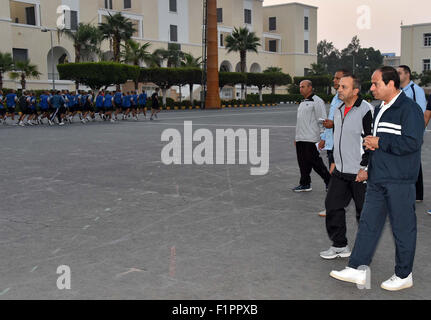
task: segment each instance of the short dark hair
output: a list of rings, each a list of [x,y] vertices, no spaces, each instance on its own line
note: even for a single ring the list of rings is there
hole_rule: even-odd
[[[392,67],[388,66],[383,66],[376,70],[379,71],[382,73],[382,79],[386,86],[391,81],[395,82],[394,83],[395,88],[398,89],[400,88],[400,78],[398,73],[396,69]]]
[[[412,75],[410,67],[406,65],[400,65],[399,68],[401,68],[406,72],[408,73],[411,78],[411,73]]]
[[[348,70],[343,68],[339,68],[341,69],[336,70],[336,73],[340,72],[343,73],[343,76],[347,76],[351,74],[352,73]]]

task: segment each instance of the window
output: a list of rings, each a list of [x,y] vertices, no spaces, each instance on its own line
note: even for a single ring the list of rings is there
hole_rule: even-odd
[[[276,17],[270,17],[269,20],[269,31],[273,31],[276,30]]]
[[[124,0],[124,9],[130,9],[131,7],[131,0]]]
[[[304,17],[304,30],[307,30],[305,31],[309,30],[309,17]]]
[[[169,0],[169,11],[172,12],[177,12],[177,1],[175,0]]]
[[[70,11],[70,29],[73,30],[77,30],[78,28],[78,16],[77,11]]]
[[[277,52],[277,40],[269,40],[269,51],[272,52]]]
[[[431,69],[431,59],[424,59],[423,62],[423,71],[430,71]]]
[[[112,9],[112,0],[105,0],[105,8],[108,9]]]
[[[28,49],[23,49],[13,48],[13,61],[15,62],[20,61],[24,61],[28,60]]]
[[[249,9],[245,9],[244,12],[244,22],[247,24],[252,24],[252,11]]]
[[[175,42],[179,41],[178,40],[178,36],[177,32],[178,30],[176,29],[178,29],[176,25],[170,25],[170,41]]]
[[[424,34],[424,46],[429,47],[431,47],[431,33],[426,33],[428,34]]]
[[[304,53],[309,53],[308,40],[304,40]]]
[[[219,46],[223,47],[224,45],[224,41],[223,34],[220,34],[220,39]]]
[[[26,24],[31,25],[36,25],[35,10],[36,9],[32,6],[33,7],[27,7],[25,8],[26,16]]]
[[[306,76],[310,75],[312,70],[309,68],[304,68],[304,76]]]
[[[217,21],[218,23],[222,23],[223,21],[223,9],[221,8],[217,8]]]

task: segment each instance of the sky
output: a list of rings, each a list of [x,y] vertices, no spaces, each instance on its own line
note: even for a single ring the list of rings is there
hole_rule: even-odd
[[[318,41],[325,39],[334,43],[335,47],[341,50],[349,44],[353,36],[358,35],[362,47],[373,47],[384,53],[394,52],[400,56],[401,36],[401,22],[405,25],[424,23],[431,23],[431,0],[412,0],[408,1],[404,0],[299,0],[295,1],[283,0],[264,0],[264,6],[294,2],[298,2],[318,7]]]

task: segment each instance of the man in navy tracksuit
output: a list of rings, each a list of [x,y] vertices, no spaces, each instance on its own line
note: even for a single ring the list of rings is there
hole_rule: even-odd
[[[329,275],[340,280],[365,285],[367,272],[360,267],[369,266],[388,215],[390,220],[396,248],[396,257],[395,274],[389,279],[381,284],[382,289],[393,291],[404,289],[413,286],[412,271],[416,245],[417,227],[415,208],[415,185],[419,172],[421,147],[423,142],[424,122],[423,113],[419,105],[405,95],[400,89],[400,79],[396,70],[391,67],[381,67],[375,71],[372,77],[372,85],[371,90],[375,98],[382,101],[381,106],[376,108],[374,116],[373,136],[364,137],[364,146],[371,151],[368,168],[368,183],[365,201],[360,220],[356,241],[349,260],[348,267],[341,271],[332,271]]]

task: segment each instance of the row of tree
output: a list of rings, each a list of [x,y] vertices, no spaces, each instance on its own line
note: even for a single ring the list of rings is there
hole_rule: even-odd
[[[150,82],[155,84],[162,89],[164,104],[166,101],[166,91],[173,86],[189,86],[191,101],[193,94],[193,87],[197,84],[201,84],[202,74],[202,69],[195,67],[162,68],[158,67],[154,68],[142,68],[138,66],[111,62],[97,62],[95,63],[87,62],[85,63],[70,63],[58,65],[58,69],[60,74],[60,78],[70,80],[81,83],[97,91],[103,88],[124,83],[129,80],[133,80],[135,83],[144,82]],[[262,91],[264,87],[268,87],[272,88],[272,93],[275,94],[275,87],[291,84],[293,79],[289,75],[269,68],[266,72],[260,73],[224,72],[219,72],[219,79],[220,91],[225,86],[234,86],[238,84],[249,86],[255,86],[259,88],[260,99],[262,99]]]

